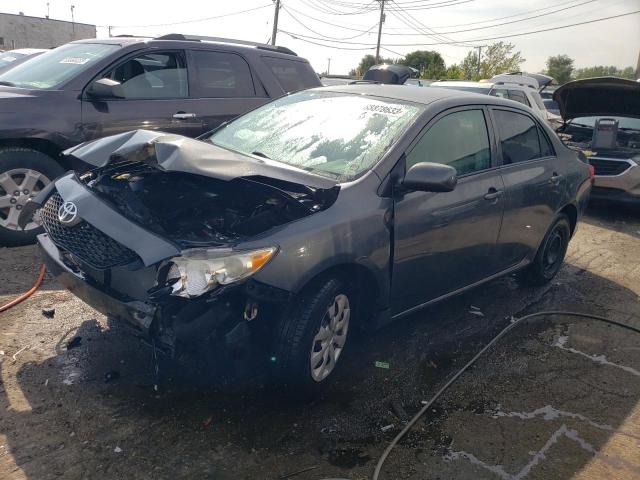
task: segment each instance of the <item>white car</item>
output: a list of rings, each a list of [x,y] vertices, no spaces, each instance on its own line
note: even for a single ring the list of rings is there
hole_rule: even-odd
[[[478,82],[472,81],[438,81],[431,84],[431,87],[446,88],[490,95],[516,101],[530,107],[544,119],[550,122],[562,122],[559,116],[547,111],[539,92],[540,85],[536,79],[528,76],[508,74],[502,74],[495,76],[488,80],[483,80]]]

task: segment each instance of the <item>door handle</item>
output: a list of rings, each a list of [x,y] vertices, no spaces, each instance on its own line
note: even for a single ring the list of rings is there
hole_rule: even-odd
[[[186,119],[195,118],[198,116],[194,113],[188,113],[182,112],[178,112],[174,114],[173,113],[173,118],[176,119]]]
[[[499,198],[504,194],[503,190],[497,190],[494,188],[490,188],[488,193],[484,195],[484,199],[487,200],[494,200]]]
[[[558,175],[555,171],[550,179],[550,182],[554,184],[558,184],[562,178],[562,175]]]

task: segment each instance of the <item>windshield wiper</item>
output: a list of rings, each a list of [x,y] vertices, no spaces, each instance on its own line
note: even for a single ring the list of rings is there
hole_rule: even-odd
[[[258,156],[266,159],[270,159],[270,157],[263,153],[258,151],[254,151],[250,153],[253,155]]]
[[[16,85],[12,82],[6,81],[0,81],[0,85],[4,86],[8,86],[13,87]]]

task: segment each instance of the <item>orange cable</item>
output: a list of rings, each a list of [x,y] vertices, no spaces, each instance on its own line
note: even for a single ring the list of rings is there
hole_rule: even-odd
[[[34,293],[38,290],[42,283],[46,272],[46,268],[44,264],[41,264],[39,274],[37,279],[34,285],[29,290],[13,300],[1,306],[0,307],[0,312],[3,312],[20,303],[30,297]]]

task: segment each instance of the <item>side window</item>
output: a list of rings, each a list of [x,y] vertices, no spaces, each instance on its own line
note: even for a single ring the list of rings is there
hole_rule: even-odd
[[[288,60],[284,58],[264,56],[262,58],[277,79],[285,92],[293,92],[321,85],[319,78],[308,63],[294,60]]]
[[[497,88],[491,90],[490,95],[497,97],[502,98],[508,99],[508,93],[506,89]]]
[[[432,125],[406,157],[406,168],[420,162],[431,162],[445,164],[456,168],[458,175],[462,175],[490,168],[491,162],[490,143],[485,118],[482,110],[467,110],[449,114],[442,118]]]
[[[524,92],[517,90],[508,90],[509,98],[510,99],[531,107],[530,103],[526,96]]]
[[[538,128],[533,120],[529,116],[511,111],[499,110],[493,110],[500,136],[503,161],[504,165],[511,164],[543,157],[544,156],[541,151]]]
[[[233,98],[254,97],[256,93],[249,66],[241,56],[231,53],[200,50],[192,50],[193,66],[196,77],[195,96],[209,98]]]
[[[126,99],[150,99],[183,98],[188,97],[188,90],[187,73],[183,56],[177,52],[170,52],[166,53],[147,53],[126,61],[104,76],[121,83]]]

